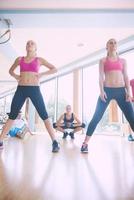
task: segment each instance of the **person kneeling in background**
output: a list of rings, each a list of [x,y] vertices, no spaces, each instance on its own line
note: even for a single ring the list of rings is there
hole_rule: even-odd
[[[71,107],[72,106],[68,105],[66,107],[66,112],[60,116],[59,120],[55,123],[53,123],[53,128],[54,128],[59,131],[63,133],[63,139],[67,139],[66,138],[68,135],[72,138],[70,139],[74,139],[74,133],[75,133],[83,129],[84,127],[85,129],[85,125],[86,124],[82,123],[81,122],[72,111]],[[67,131],[68,129],[72,129],[72,130],[69,134]]]

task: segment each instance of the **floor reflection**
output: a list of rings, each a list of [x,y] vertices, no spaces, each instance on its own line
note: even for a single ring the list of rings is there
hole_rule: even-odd
[[[83,135],[77,135],[75,140],[68,139],[63,141],[61,137],[59,137],[61,148],[60,152],[54,155],[51,151],[51,141],[47,135],[37,135],[24,140],[18,140],[13,138],[7,141],[4,150],[0,152],[0,199],[5,200],[9,199],[13,200],[77,200],[128,200],[133,199],[134,193],[134,172],[133,168],[134,164],[134,143],[129,143],[125,138],[113,136],[94,136],[89,144],[89,154],[84,155],[80,153],[80,147],[83,139]]]

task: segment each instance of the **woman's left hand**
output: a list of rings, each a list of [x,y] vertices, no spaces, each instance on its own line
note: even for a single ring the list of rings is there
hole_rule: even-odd
[[[37,75],[38,79],[42,78],[45,74],[44,73],[40,73]]]
[[[35,76],[38,81],[39,81],[39,80],[42,76],[41,72],[40,74],[38,74]]]
[[[132,98],[130,94],[126,93],[126,100],[127,102],[131,102],[132,100]]]

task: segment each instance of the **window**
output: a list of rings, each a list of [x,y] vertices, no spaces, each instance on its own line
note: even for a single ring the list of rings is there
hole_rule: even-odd
[[[70,74],[63,76],[59,78],[58,79],[58,110],[57,115],[58,119],[59,117],[65,110],[66,105],[68,105],[68,104],[72,106],[72,111],[73,109],[73,73],[70,73]]]
[[[44,100],[46,107],[46,109],[48,113],[49,117],[52,121],[53,123],[55,114],[55,109],[56,93],[56,79],[52,80],[41,85],[41,90]]]

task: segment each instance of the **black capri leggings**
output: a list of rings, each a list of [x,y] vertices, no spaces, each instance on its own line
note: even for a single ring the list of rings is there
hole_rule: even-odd
[[[134,131],[134,111],[132,105],[132,103],[126,101],[126,94],[125,89],[124,87],[116,88],[104,87],[105,93],[106,91],[107,97],[106,102],[102,101],[100,97],[99,96],[95,112],[92,119],[89,124],[88,127],[86,135],[91,136],[93,133],[95,129],[102,117],[107,107],[112,99],[116,100],[116,101],[126,118],[132,130]]]
[[[12,100],[11,106],[11,110],[9,115],[9,119],[15,120],[24,103],[27,98],[30,98],[38,113],[42,120],[44,120],[48,119],[48,115],[46,109],[41,92],[40,91],[40,87],[38,86],[18,86],[16,91]]]

